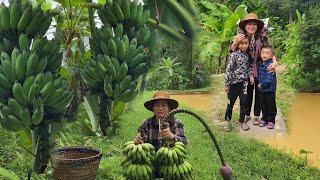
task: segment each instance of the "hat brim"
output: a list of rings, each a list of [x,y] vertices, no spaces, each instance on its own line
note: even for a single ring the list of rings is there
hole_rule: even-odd
[[[245,29],[245,25],[250,21],[255,21],[257,24],[257,31],[260,31],[264,26],[264,25],[263,21],[256,19],[248,19],[246,20],[240,21],[239,24],[239,28],[245,31],[246,31]]]
[[[144,103],[144,107],[149,110],[153,112],[153,107],[155,102],[159,100],[166,100],[168,101],[168,105],[170,109],[170,110],[175,109],[179,106],[178,102],[176,100],[172,99],[158,98],[160,99],[155,99],[148,101]]]

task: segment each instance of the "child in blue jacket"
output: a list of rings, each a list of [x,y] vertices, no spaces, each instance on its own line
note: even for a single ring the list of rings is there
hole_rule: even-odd
[[[260,101],[262,109],[262,117],[260,122],[259,125],[261,127],[267,126],[268,129],[274,129],[275,123],[275,117],[277,113],[276,100],[275,101],[276,87],[277,82],[276,77],[276,73],[274,72],[268,72],[267,67],[272,63],[273,51],[273,50],[271,46],[263,46],[261,50],[261,53],[262,63],[259,67],[259,82],[258,86],[260,93]]]

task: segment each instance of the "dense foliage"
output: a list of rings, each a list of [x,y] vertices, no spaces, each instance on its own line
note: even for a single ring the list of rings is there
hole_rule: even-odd
[[[320,69],[319,71],[320,64],[319,60],[320,54],[319,47],[320,39],[318,33],[320,26],[319,20],[320,16],[319,12],[316,7],[311,9],[305,16],[305,20],[298,14],[300,20],[288,25],[289,38],[284,41],[286,53],[283,58],[288,68],[287,74],[289,83],[299,90],[301,91],[314,92],[320,92]]]

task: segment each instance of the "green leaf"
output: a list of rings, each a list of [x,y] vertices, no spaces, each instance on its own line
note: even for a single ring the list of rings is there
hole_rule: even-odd
[[[54,1],[59,3],[65,8],[76,7],[84,3],[86,3],[86,0],[54,0]]]
[[[41,4],[41,8],[43,11],[47,11],[51,9],[52,5],[52,1],[50,0],[45,0],[47,1],[43,1]]]
[[[2,176],[9,179],[10,180],[19,180],[19,177],[14,173],[10,171],[0,167],[0,176]]]
[[[32,146],[32,143],[31,132],[27,130],[22,130],[24,131],[20,131],[19,134],[20,139],[23,146],[24,147],[29,150],[31,150]]]
[[[220,12],[217,8],[216,4],[211,2],[203,1],[199,4],[201,4],[206,8],[210,10],[211,10],[211,15],[215,16],[219,16],[220,14]]]
[[[169,76],[172,77],[173,75],[173,69],[169,69]]]
[[[125,109],[126,105],[125,103],[120,101],[116,101],[113,106],[113,110],[112,115],[113,115],[113,119],[117,119],[120,115],[124,114]]]
[[[223,13],[224,14],[228,15],[232,14],[232,11],[230,10],[229,9],[226,5],[222,4],[218,4],[218,5],[221,9]]]
[[[98,4],[102,4],[102,5],[106,4],[106,0],[98,0]]]

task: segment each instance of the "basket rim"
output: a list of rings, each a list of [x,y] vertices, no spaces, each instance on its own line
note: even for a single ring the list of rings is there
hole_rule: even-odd
[[[98,148],[89,147],[81,146],[70,146],[66,147],[60,147],[56,148],[56,150],[52,154],[51,156],[53,160],[66,160],[64,161],[69,160],[84,160],[98,158],[96,157],[102,156],[102,150]],[[82,158],[59,158],[54,155],[59,151],[64,150],[71,150],[73,149],[85,149],[92,150],[98,152],[98,154],[93,156]]]

